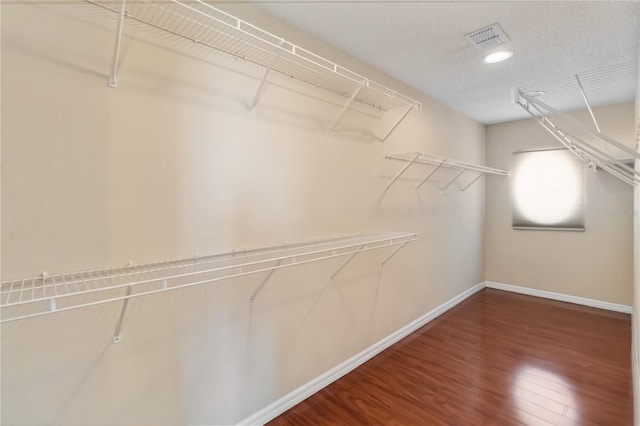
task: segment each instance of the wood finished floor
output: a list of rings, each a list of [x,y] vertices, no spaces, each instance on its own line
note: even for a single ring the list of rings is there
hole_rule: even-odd
[[[485,289],[358,368],[272,421],[269,425],[475,425],[588,425],[621,426],[633,424],[631,368],[631,318],[627,315],[489,289]]]

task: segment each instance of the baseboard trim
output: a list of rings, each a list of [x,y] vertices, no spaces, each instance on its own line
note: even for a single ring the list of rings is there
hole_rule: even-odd
[[[465,300],[485,287],[484,282],[472,287],[439,306],[364,350],[335,367],[286,395],[247,418],[238,423],[238,425],[263,425],[307,398],[358,367],[386,349]]]
[[[533,296],[581,305],[618,312],[630,314],[632,313],[632,307],[628,305],[625,305],[602,301],[564,294],[524,287],[508,284],[489,281],[485,281],[485,287],[490,288],[517,293]]]

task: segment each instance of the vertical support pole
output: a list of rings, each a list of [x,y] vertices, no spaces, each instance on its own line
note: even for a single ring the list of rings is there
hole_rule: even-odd
[[[387,185],[384,190],[385,194],[388,190],[401,176],[421,155],[422,154],[418,152],[392,179]]]
[[[338,113],[334,118],[327,129],[327,133],[330,133],[339,121],[355,98],[361,89],[363,85],[367,81],[361,83],[347,100],[342,107]]]
[[[111,73],[109,77],[108,83],[109,87],[116,88],[118,87],[118,76],[119,60],[122,34],[124,23],[126,3],[126,0],[122,0],[119,16],[117,28],[116,38],[113,55]]]
[[[271,59],[267,67],[264,72],[263,76],[259,85],[253,98],[249,104],[249,109],[248,116],[251,117],[254,115],[254,111],[257,104],[261,96],[263,88],[266,82],[268,76],[279,58],[280,54],[280,48],[284,42],[282,38],[278,44],[278,47],[273,50]]]
[[[404,119],[406,117],[413,107],[414,106],[408,106],[407,108],[400,117],[380,140],[381,142],[385,142],[386,140],[390,135],[399,125]]]
[[[447,162],[447,159],[445,159],[439,163],[432,171],[428,173],[425,177],[416,187],[416,191],[434,174]]]
[[[593,122],[598,133],[601,133],[600,128],[597,122],[594,114],[583,87],[578,75],[579,74],[575,74],[575,77],[579,87],[579,89],[587,107]]]
[[[412,240],[409,240],[404,242],[400,245],[391,253],[385,258],[381,264],[383,266],[388,261],[407,244]]]
[[[355,257],[364,246],[365,245],[360,245],[357,250],[359,251],[357,251],[352,253],[342,264],[331,276],[330,279],[336,278],[334,277]]]
[[[122,306],[116,326],[113,339],[113,343],[117,343],[121,341],[121,333],[122,325],[126,310],[128,305],[129,299],[128,297],[131,295],[131,286],[128,286],[126,290],[125,298],[123,302]]]
[[[441,192],[444,192],[446,189],[448,187],[459,177],[467,170],[465,169],[463,169],[455,175],[451,180],[446,183],[444,187],[441,188]]]
[[[474,178],[474,179],[461,189],[461,191],[465,191],[468,188],[474,183],[481,178],[484,174],[485,173],[480,173],[479,175]]]
[[[262,282],[256,289],[250,298],[250,303],[253,303],[258,294],[270,279],[276,270],[278,266],[280,266],[282,262],[282,259],[277,261],[276,266],[275,268],[270,270],[268,274]]]

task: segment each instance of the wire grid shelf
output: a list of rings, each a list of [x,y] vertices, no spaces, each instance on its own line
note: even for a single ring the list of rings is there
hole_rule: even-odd
[[[480,173],[484,173],[508,176],[511,173],[508,171],[470,163],[425,153],[414,152],[412,153],[394,154],[388,155],[384,158],[407,162],[414,162],[420,164],[433,165],[437,166],[441,165],[442,167],[475,171]]]
[[[409,153],[388,155],[384,158],[405,162],[405,166],[394,176],[384,189],[385,194],[395,182],[414,164],[432,165],[434,166],[420,182],[416,187],[416,192],[423,185],[442,167],[453,169],[457,169],[457,173],[452,177],[448,181],[445,185],[440,188],[441,194],[455,181],[468,171],[477,173],[478,174],[459,190],[464,191],[486,174],[509,176],[510,172],[508,171],[470,163],[439,156],[417,152]]]
[[[352,100],[385,111],[402,106],[421,109],[421,103],[396,91],[370,80],[331,61],[235,17],[201,0],[130,0],[126,2],[125,16],[161,30],[273,70],[283,75],[324,89],[347,98],[358,92]],[[88,2],[105,8],[118,13],[122,0],[85,0]]]
[[[573,153],[590,168],[603,170],[620,180],[632,186],[640,184],[640,173],[634,167],[635,160],[640,159],[640,155],[631,144],[624,144],[608,136],[601,131],[596,115],[592,109],[592,105],[611,103],[611,99],[621,102],[633,100],[637,89],[638,79],[638,62],[630,62],[581,73],[564,79],[524,86],[516,90],[514,101],[533,118],[554,138]],[[586,107],[591,117],[592,123],[586,124],[562,111]]]
[[[578,73],[579,80],[592,105],[597,106],[633,101],[637,90],[638,78],[638,61],[632,61]],[[585,101],[581,94],[579,84],[574,75],[564,78],[524,85],[519,88],[522,93],[532,96],[562,111],[585,109]]]
[[[271,272],[281,268],[290,267],[337,257],[352,255],[365,251],[406,244],[417,239],[416,233],[390,232],[355,236],[322,241],[252,250],[201,257],[175,260],[130,266],[28,278],[3,282],[0,289],[0,322],[2,323],[85,307],[118,301],[194,286],[207,284],[247,275]]]

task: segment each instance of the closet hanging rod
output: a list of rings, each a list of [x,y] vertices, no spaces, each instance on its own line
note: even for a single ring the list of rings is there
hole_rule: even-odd
[[[389,232],[292,245],[205,257],[203,262],[193,258],[180,261],[160,262],[132,267],[116,268],[39,277],[3,282],[0,299],[1,323],[108,303],[225,280],[328,259],[407,243],[417,239],[416,233]],[[210,263],[222,263],[212,268]],[[118,290],[124,294],[114,295]],[[178,273],[172,269],[181,269]]]

